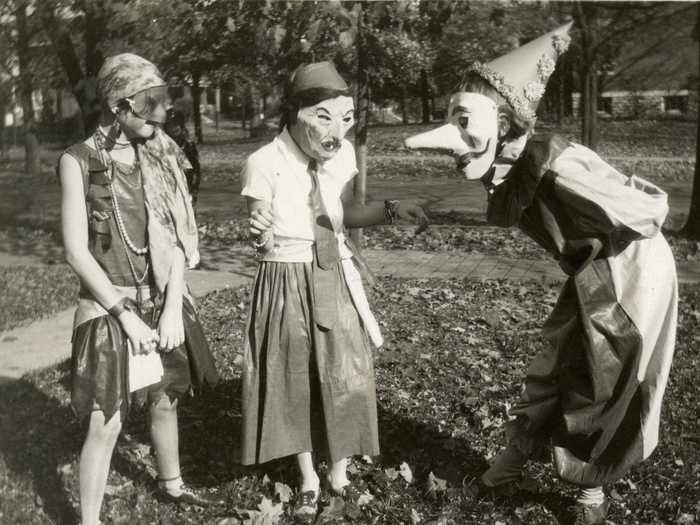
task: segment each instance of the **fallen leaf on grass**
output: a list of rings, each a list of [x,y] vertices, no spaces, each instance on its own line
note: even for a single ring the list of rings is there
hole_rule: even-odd
[[[283,507],[282,503],[278,503],[274,504],[269,498],[263,496],[260,504],[258,504],[258,510],[253,510],[247,509],[238,511],[241,515],[248,516],[241,521],[242,525],[277,525],[283,513]]]
[[[447,484],[446,480],[439,478],[433,474],[432,470],[429,474],[427,482],[427,492],[433,494],[443,492],[447,489]]]
[[[394,468],[388,468],[384,470],[384,472],[388,478],[392,481],[396,480],[399,474],[399,472]]]
[[[358,497],[357,504],[360,508],[361,507],[365,506],[374,500],[374,496],[368,492],[364,492]]]
[[[280,502],[285,503],[289,502],[291,498],[292,493],[292,489],[287,485],[283,483],[279,482],[275,482],[275,495],[279,498]]]
[[[415,509],[411,509],[411,521],[413,525],[416,525],[422,522],[422,518],[421,514],[416,511]]]
[[[411,469],[407,463],[406,462],[402,462],[399,468],[399,473],[404,479],[408,484],[412,483],[413,479],[413,474]]]
[[[325,507],[319,517],[323,520],[324,519],[328,519],[339,518],[343,517],[345,507],[345,503],[342,497],[337,496],[331,498],[329,505]]]
[[[120,485],[116,486],[109,484],[105,485],[105,494],[109,496],[114,496],[122,491],[127,488],[133,486],[133,481],[129,480],[124,483]]]

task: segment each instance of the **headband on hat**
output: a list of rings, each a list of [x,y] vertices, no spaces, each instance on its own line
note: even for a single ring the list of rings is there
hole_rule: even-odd
[[[105,102],[111,107],[121,100],[132,96],[147,89],[164,86],[167,84],[156,66],[149,61],[137,55],[129,53],[123,53],[106,58],[97,75],[97,88],[100,99]]]

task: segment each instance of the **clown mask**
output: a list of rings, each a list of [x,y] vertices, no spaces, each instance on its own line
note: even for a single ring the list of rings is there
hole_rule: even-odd
[[[297,121],[289,126],[289,132],[296,143],[305,154],[319,162],[323,162],[333,157],[339,150],[346,134],[354,123],[354,103],[352,98],[347,96],[340,96],[322,101],[312,106],[300,108],[297,114]]]
[[[487,96],[476,93],[458,92],[451,97],[448,112],[448,122],[439,128],[405,139],[405,146],[410,149],[433,149],[447,152],[458,159],[458,168],[469,180],[480,179],[486,175],[494,162],[498,140],[498,113],[496,103]]]

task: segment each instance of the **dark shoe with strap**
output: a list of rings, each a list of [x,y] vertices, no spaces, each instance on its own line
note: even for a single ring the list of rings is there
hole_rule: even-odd
[[[183,483],[179,488],[179,493],[174,495],[163,487],[159,487],[157,493],[157,498],[162,501],[172,503],[202,507],[202,508],[225,504],[224,500],[203,491],[197,490]]]
[[[296,519],[303,522],[310,522],[315,518],[318,510],[318,501],[319,491],[308,490],[300,493],[298,496],[295,503],[293,513]]]
[[[601,505],[594,505],[578,504],[573,508],[575,519],[574,517],[573,525],[604,525],[606,522],[606,518],[610,503],[607,497],[606,497]]]

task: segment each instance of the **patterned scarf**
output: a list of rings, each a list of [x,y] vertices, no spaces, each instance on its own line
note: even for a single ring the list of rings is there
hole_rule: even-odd
[[[199,263],[198,234],[184,171],[192,167],[183,152],[171,138],[158,127],[153,137],[137,143],[137,149],[141,166],[145,200],[148,218],[147,225],[150,256],[157,289],[164,291],[168,281],[172,264],[172,251],[178,245],[184,250],[186,267],[191,268]]]
[[[147,214],[148,241],[152,267],[157,287],[161,292],[165,290],[170,274],[173,249],[179,245],[185,253],[185,262],[188,267],[196,266],[199,261],[197,230],[184,170],[192,168],[183,152],[171,138],[157,127],[154,136],[148,139],[135,141],[141,168]],[[129,53],[123,53],[106,58],[97,76],[98,91],[102,100],[110,107],[146,89],[167,85],[155,65],[140,56]]]

